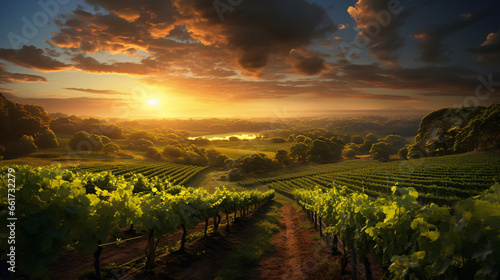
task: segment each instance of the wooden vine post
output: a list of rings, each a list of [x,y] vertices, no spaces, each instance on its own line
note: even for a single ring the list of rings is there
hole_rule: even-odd
[[[153,269],[155,266],[155,250],[154,233],[154,229],[150,229],[149,232],[148,245],[147,243],[148,249],[148,254],[146,266],[147,269]]]

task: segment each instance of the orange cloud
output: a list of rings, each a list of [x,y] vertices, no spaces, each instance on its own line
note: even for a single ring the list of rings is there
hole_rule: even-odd
[[[44,77],[36,75],[23,74],[17,73],[11,73],[6,71],[6,67],[4,64],[0,63],[0,84],[4,84],[16,82],[47,82],[47,79]],[[3,91],[7,91],[9,90],[5,90]]]
[[[340,24],[337,26],[338,30],[342,30],[347,28],[348,26],[348,24]]]
[[[477,55],[478,63],[486,65],[497,66],[500,64],[500,30],[495,33],[488,33],[486,40],[482,43],[480,47],[468,49],[471,52]]]
[[[95,94],[110,95],[130,95],[127,93],[125,93],[112,90],[99,90],[95,89],[77,88],[63,88],[65,89],[74,91],[78,91],[83,92]]]

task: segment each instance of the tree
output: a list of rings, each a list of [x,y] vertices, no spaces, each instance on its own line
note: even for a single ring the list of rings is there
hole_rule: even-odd
[[[370,150],[370,154],[373,155],[375,160],[385,161],[389,160],[390,155],[391,155],[395,153],[395,149],[394,148],[391,144],[383,142],[381,142],[373,144]]]
[[[129,135],[129,139],[131,142],[135,142],[139,140],[140,139],[145,139],[150,141],[154,143],[157,142],[157,137],[152,132],[145,130],[141,130],[133,132]]]
[[[103,125],[102,123],[99,127],[101,128],[102,134],[112,139],[116,139],[123,138],[123,128],[115,124]]]
[[[104,145],[104,152],[107,154],[114,155],[120,151],[120,147],[115,143],[111,142]]]
[[[6,158],[11,158],[20,157],[34,152],[38,150],[38,148],[36,145],[32,136],[24,135],[22,137],[15,142],[10,145],[5,152]]]
[[[92,152],[95,153],[103,151],[104,147],[104,146],[101,139],[99,135],[95,134],[91,134],[89,138],[90,141],[92,145]]]
[[[100,152],[104,150],[104,146],[99,135],[95,134],[90,135],[84,131],[80,131],[73,134],[73,135],[68,144],[71,149],[78,153],[87,152]]]
[[[155,160],[160,160],[162,157],[158,150],[156,148],[152,147],[148,147],[145,156],[148,158]]]
[[[325,160],[329,160],[332,156],[331,150],[330,147],[326,141],[315,139],[312,143],[312,144],[309,150],[309,154],[312,160],[319,160],[317,159]]]
[[[13,132],[16,137],[20,137],[23,135],[28,135],[33,136],[46,130],[49,129],[47,125],[39,118],[29,116],[31,117],[23,117],[14,121],[12,125]]]
[[[346,149],[351,149],[355,151],[357,155],[359,152],[359,146],[353,143],[349,143],[351,144],[346,145],[345,149],[348,150]]]
[[[405,160],[409,159],[408,158],[408,151],[407,147],[405,147],[401,148],[398,152],[398,156],[399,154],[400,159]]]
[[[220,168],[225,166],[225,162],[228,158],[227,156],[223,154],[220,154],[212,161],[209,160],[211,166]]]
[[[304,162],[307,160],[309,148],[306,144],[302,143],[297,143],[290,148],[290,156],[299,162]],[[299,136],[296,138],[297,139]]]
[[[28,112],[29,112],[32,117],[35,117],[40,118],[43,123],[48,123],[50,122],[50,118],[48,113],[46,112],[42,106],[38,105],[27,104],[23,104],[24,109]]]
[[[404,147],[408,143],[405,138],[399,135],[389,134],[391,135],[387,135],[385,138],[381,139],[381,141],[392,144],[395,148],[396,149],[398,150]]]
[[[356,158],[356,154],[357,154],[356,150],[355,150],[351,148],[348,148],[344,150],[343,153],[344,156],[349,159],[353,159]]]
[[[295,137],[295,142],[300,143],[301,143],[305,142],[306,136],[302,135],[299,135]]]
[[[68,144],[71,149],[78,153],[87,152],[91,152],[93,146],[90,140],[90,136],[87,132],[83,131],[79,131],[74,134],[73,135]]]
[[[162,153],[165,158],[175,159],[177,158],[181,158],[183,154],[182,150],[179,148],[171,145],[167,145],[164,149]]]
[[[231,142],[241,141],[240,140],[239,138],[235,136],[232,136],[227,139]]]
[[[330,157],[335,160],[338,159],[340,159],[342,156],[342,152],[343,146],[344,148],[343,142],[340,143],[336,141],[329,143],[329,144],[331,152]]]
[[[35,144],[41,149],[58,147],[59,145],[57,138],[51,129],[47,129],[35,135],[34,140],[35,138]]]
[[[251,173],[262,173],[269,170],[274,169],[274,165],[272,160],[267,157],[267,155],[263,154],[251,154],[253,155],[248,155],[239,160],[239,165],[242,173],[246,174]]]
[[[104,135],[101,135],[100,137],[103,144],[105,145],[111,142],[111,139],[108,137]]]
[[[378,139],[373,133],[370,133],[366,135],[365,139],[372,142],[372,143],[376,143]]]
[[[290,166],[291,162],[290,157],[287,150],[277,150],[275,155],[275,159],[280,165],[285,166]]]
[[[364,154],[369,153],[369,152],[372,147],[372,146],[374,143],[369,140],[365,140],[361,146],[359,148],[360,153]]]
[[[281,137],[275,137],[271,139],[271,142],[274,143],[285,143],[288,141],[285,138]]]
[[[357,135],[355,135],[351,137],[351,143],[358,144],[358,145],[363,143],[364,141],[364,140],[361,136]]]
[[[205,146],[210,144],[211,142],[210,140],[205,138],[199,137],[198,137],[193,140],[192,139],[192,143],[193,143],[198,146]]]
[[[150,147],[154,147],[154,145],[152,141],[142,138],[135,142],[135,145],[136,149],[144,151],[147,151]]]

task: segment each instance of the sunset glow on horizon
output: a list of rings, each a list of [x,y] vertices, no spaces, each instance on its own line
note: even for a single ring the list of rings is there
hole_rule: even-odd
[[[149,117],[187,117],[278,116],[289,117],[351,111],[372,110],[377,114],[392,111],[420,114],[444,107],[478,105],[488,105],[500,101],[500,97],[492,86],[500,79],[500,4],[493,0],[477,2],[360,0],[343,2],[337,1],[277,0],[233,1],[234,6],[215,7],[213,1],[191,0],[155,0],[118,2],[110,0],[79,0],[61,4],[65,1],[45,0],[24,2],[3,2],[0,31],[0,92],[13,101],[43,105],[48,112],[104,117],[140,118]]]

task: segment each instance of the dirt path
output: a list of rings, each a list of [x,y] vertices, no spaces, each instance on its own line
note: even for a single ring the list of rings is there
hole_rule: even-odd
[[[341,256],[336,256],[332,255],[332,251],[323,239],[319,239],[319,233],[314,229],[313,225],[307,218],[305,213],[296,209],[294,205],[284,205],[281,209],[283,216],[280,221],[282,225],[282,230],[273,236],[272,243],[275,247],[275,251],[262,259],[259,265],[259,279],[274,280],[303,280],[308,279],[312,280],[335,279],[351,280],[351,268],[350,261],[343,276],[340,272],[340,266]],[[383,279],[383,272],[378,266],[372,267],[373,273],[373,279]],[[359,263],[359,272],[364,271],[363,265]],[[358,273],[358,279],[365,279],[361,273]]]
[[[261,279],[278,279],[282,280],[287,279],[293,280],[312,279],[331,279],[333,275],[327,276],[330,270],[330,266],[334,266],[331,271],[335,271],[336,265],[334,257],[329,254],[329,250],[326,245],[312,238],[317,234],[315,230],[308,227],[308,222],[302,212],[297,212],[293,205],[286,205],[281,208],[283,217],[280,221],[282,224],[282,230],[273,236],[272,244],[275,246],[275,252],[261,260],[259,267]]]

